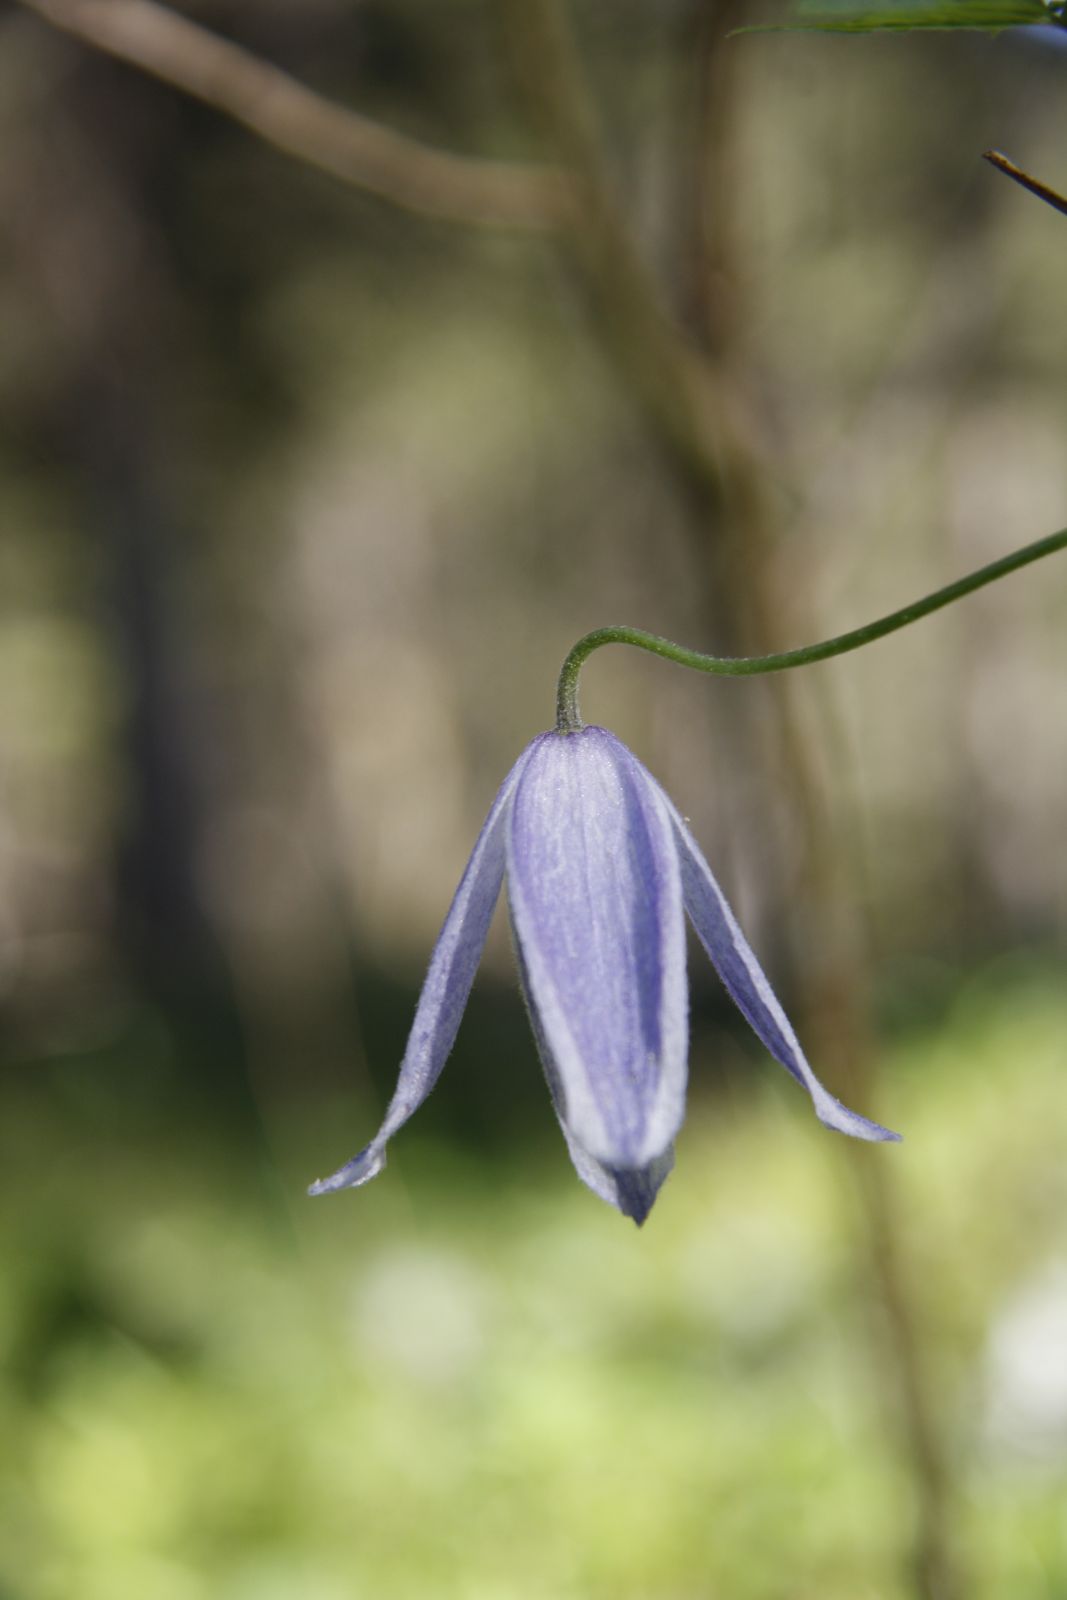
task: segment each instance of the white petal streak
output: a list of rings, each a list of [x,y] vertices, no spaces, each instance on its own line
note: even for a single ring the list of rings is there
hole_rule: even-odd
[[[662,798],[670,813],[678,845],[685,906],[698,935],[733,1000],[769,1052],[809,1092],[819,1119],[833,1129],[867,1141],[897,1141],[900,1136],[846,1108],[823,1087],[808,1063],[789,1022],[688,827],[665,794]]]
[[[508,829],[508,881],[513,923],[525,970],[531,1008],[559,1076],[560,1115],[572,1140],[595,1161],[613,1169],[643,1169],[665,1153],[684,1116],[687,1040],[687,1002],[680,868],[669,816],[654,782],[627,749],[604,729],[587,728],[577,733],[548,735],[535,747],[515,794]]]
[[[639,1226],[646,1220],[660,1188],[674,1166],[674,1145],[645,1167],[632,1169],[611,1168],[596,1160],[578,1141],[567,1126],[565,1115],[565,1099],[558,1067],[555,1062],[530,995],[529,977],[520,948],[517,953],[521,985],[544,1073],[572,1162],[581,1180],[599,1197],[615,1207]]]
[[[386,1142],[424,1101],[437,1080],[453,1044],[468,999],[502,883],[505,865],[507,817],[517,785],[537,740],[521,756],[505,780],[484,823],[436,943],[422,989],[394,1093],[382,1125],[374,1141],[335,1174],[314,1184],[308,1192],[318,1194],[365,1183],[382,1169]]]

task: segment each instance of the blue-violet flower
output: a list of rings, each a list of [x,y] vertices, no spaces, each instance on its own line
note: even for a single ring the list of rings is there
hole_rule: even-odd
[[[505,876],[521,981],[549,1089],[577,1174],[593,1191],[641,1224],[673,1164],[672,1142],[684,1119],[688,1038],[684,907],[729,993],[762,1043],[808,1092],[823,1124],[866,1141],[895,1140],[898,1136],[844,1107],[816,1079],[783,1012],[685,822],[658,784],[630,751],[607,730],[589,725],[576,732],[542,734],[523,752],[501,787],[475,845],[433,953],[391,1103],[374,1140],[334,1175],[312,1185],[312,1195],[362,1184],[382,1170],[387,1142],[427,1097],[451,1051]]]

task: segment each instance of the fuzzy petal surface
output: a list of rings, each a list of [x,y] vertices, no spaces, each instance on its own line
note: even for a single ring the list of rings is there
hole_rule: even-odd
[[[687,825],[664,794],[673,822],[680,858],[685,906],[699,937],[731,997],[765,1047],[809,1093],[820,1121],[834,1130],[868,1141],[897,1141],[901,1136],[848,1109],[824,1088],[809,1065],[794,1032]]]
[[[570,1143],[601,1168],[614,1172],[647,1169],[665,1156],[684,1115],[687,1044],[687,997],[681,877],[671,818],[658,787],[627,748],[602,728],[588,727],[571,734],[548,733],[533,743],[510,810],[507,843],[509,900],[531,1011],[555,1075],[557,1107]]]
[[[527,747],[503,783],[481,830],[434,949],[400,1069],[398,1083],[381,1128],[371,1143],[336,1173],[310,1186],[312,1196],[364,1184],[384,1167],[386,1143],[427,1097],[437,1080],[453,1044],[468,999],[503,880],[506,855],[506,825],[515,790],[535,746]]]

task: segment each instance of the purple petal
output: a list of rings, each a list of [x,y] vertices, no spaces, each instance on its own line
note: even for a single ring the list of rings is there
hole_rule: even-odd
[[[787,1019],[689,829],[668,798],[663,796],[673,822],[680,860],[685,907],[699,937],[733,1000],[767,1049],[809,1093],[820,1121],[833,1129],[867,1141],[898,1141],[900,1136],[850,1110],[829,1094],[814,1074]]]
[[[599,1197],[615,1207],[639,1226],[647,1219],[659,1191],[674,1165],[674,1147],[670,1144],[661,1155],[644,1167],[633,1169],[612,1168],[596,1160],[578,1142],[561,1120],[561,1126],[573,1164],[581,1180]]]
[[[535,743],[515,793],[508,828],[508,881],[512,918],[526,976],[530,1006],[557,1074],[559,1110],[570,1140],[588,1157],[610,1171],[646,1169],[664,1155],[684,1116],[687,1028],[684,928],[679,863],[670,818],[659,790],[629,751],[607,731],[592,726],[574,734],[548,734]]]
[[[669,1145],[664,1153],[646,1167],[634,1169],[612,1168],[596,1160],[577,1140],[568,1128],[564,1113],[565,1102],[558,1068],[553,1058],[529,993],[529,981],[520,950],[518,957],[521,983],[532,1029],[551,1096],[572,1161],[580,1178],[593,1192],[640,1225],[646,1220],[660,1188],[674,1166],[674,1145]]]
[[[435,946],[400,1069],[399,1080],[384,1121],[373,1141],[335,1174],[312,1185],[308,1193],[317,1195],[366,1183],[384,1167],[386,1142],[424,1101],[437,1080],[453,1044],[466,1005],[502,883],[506,854],[506,823],[516,786],[538,741],[520,756],[500,789],[480,833]]]

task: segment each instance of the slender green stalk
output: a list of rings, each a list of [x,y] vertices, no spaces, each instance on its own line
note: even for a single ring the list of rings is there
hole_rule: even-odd
[[[583,726],[578,701],[580,671],[589,655],[602,646],[618,642],[651,652],[677,664],[706,673],[725,676],[748,676],[780,671],[824,660],[858,649],[916,621],[1021,568],[1067,547],[1067,528],[1017,550],[932,593],[864,626],[821,642],[778,653],[752,657],[718,657],[688,649],[662,637],[624,626],[609,626],[589,632],[574,645],[563,663],[557,686],[557,731],[564,733],[578,732]]]

